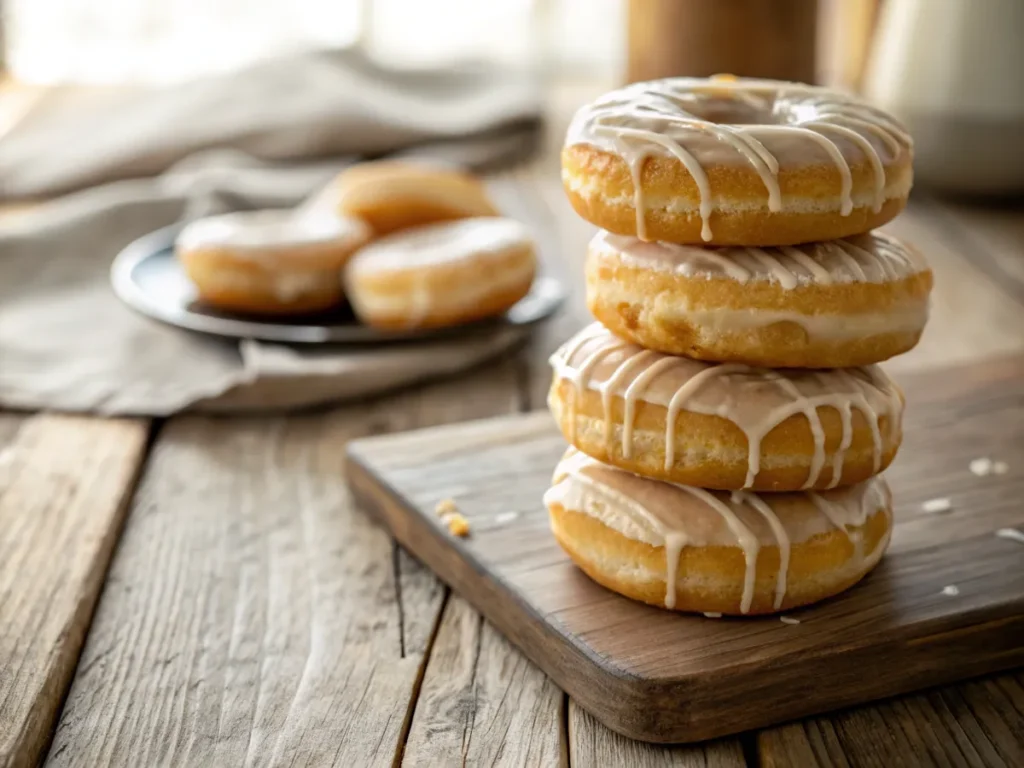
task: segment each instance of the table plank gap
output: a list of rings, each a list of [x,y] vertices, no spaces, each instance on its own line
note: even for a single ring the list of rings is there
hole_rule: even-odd
[[[433,574],[395,545],[374,521],[352,507],[343,483],[344,445],[352,437],[521,410],[523,373],[513,355],[456,381],[411,390],[373,403],[295,417],[234,419],[182,416],[171,419],[157,440],[111,573],[49,756],[51,765],[184,763],[266,765],[282,762],[390,765],[398,757],[408,727],[425,711],[413,709],[419,687],[433,684],[425,674],[446,590]],[[496,683],[515,660],[489,626],[481,629],[483,654],[477,682],[478,733],[488,734],[503,721],[490,719],[506,692]],[[542,674],[520,658],[519,693],[537,704],[536,716],[558,723],[561,693]],[[482,751],[490,740],[484,737],[473,749]]]
[[[109,420],[55,415],[15,416],[0,413],[0,766],[36,765],[51,736],[62,701],[67,693],[104,579],[145,454],[148,423],[142,420]]]

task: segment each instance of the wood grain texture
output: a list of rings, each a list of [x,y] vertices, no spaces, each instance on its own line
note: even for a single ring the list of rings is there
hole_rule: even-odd
[[[413,766],[441,765],[554,766],[562,760],[561,717],[563,694],[559,688],[505,639],[502,635],[462,598],[452,594],[445,608],[442,622],[428,662],[402,764]]]
[[[868,766],[886,768],[896,765],[984,766],[1010,768],[1024,764],[1024,672],[973,681],[846,712],[793,724],[763,732],[759,736],[758,749],[763,768],[787,768],[791,766]]]
[[[540,499],[564,445],[546,414],[487,421],[358,442],[350,446],[349,478],[358,495],[379,512],[396,537],[468,599],[585,708],[610,727],[632,737],[654,741],[692,741],[727,734],[1024,663],[1024,589],[1020,544],[993,536],[998,528],[1024,525],[1024,474],[976,477],[967,470],[970,460],[982,454],[1024,467],[1024,448],[1019,439],[1024,409],[1024,358],[1014,358],[987,365],[906,378],[908,411],[904,448],[888,474],[897,499],[897,522],[890,554],[867,580],[837,599],[799,611],[800,625],[790,626],[773,619],[712,621],[660,611],[630,601],[599,588],[573,567],[551,538]],[[452,487],[460,490],[460,506],[473,525],[473,537],[454,542],[431,512],[437,501],[452,494]],[[942,516],[923,514],[920,504],[934,497],[950,497],[954,510]],[[959,586],[956,598],[941,593],[947,585]],[[503,525],[499,516],[510,511],[518,516]]]
[[[391,545],[385,533],[352,511],[336,479],[342,471],[342,446],[355,429],[350,420],[322,416],[299,419],[221,420],[188,416],[172,420],[160,434],[133,508],[47,762],[53,765],[323,765],[390,765],[421,664],[419,656],[405,656],[393,573]]]
[[[350,504],[342,479],[345,443],[351,437],[520,410],[523,373],[514,358],[480,369],[461,380],[410,391],[373,403],[302,417],[232,420],[192,417],[174,418],[159,435],[49,756],[50,764],[391,765],[403,744],[420,684],[434,691],[446,683],[424,665],[435,637],[461,625],[459,617],[439,618],[446,590],[431,573],[399,549],[378,525]],[[518,736],[529,736],[531,727],[504,698],[529,702],[543,738],[527,757],[560,747],[561,692],[489,628],[478,627],[481,651],[467,689],[474,706],[475,755],[496,748],[491,735],[513,725]],[[415,711],[425,724],[439,719],[428,702]]]
[[[608,729],[573,701],[569,701],[568,726],[571,764],[575,766],[629,766],[637,768],[741,768],[747,764],[739,741],[734,739],[714,741],[696,745],[674,746],[655,745],[629,739]]]
[[[436,611],[422,610],[403,580],[401,603],[407,625],[416,612],[436,623],[436,636],[431,647],[413,712],[410,729],[402,753],[402,765],[557,765],[565,743],[561,714],[565,695],[461,598],[448,594],[439,619]],[[417,398],[418,421],[452,421],[477,415],[518,412],[527,407],[525,390],[530,371],[527,351],[467,381],[438,387],[423,394],[408,394]],[[435,575],[401,551],[402,573],[415,572],[418,584],[440,585]],[[452,486],[450,496],[458,503],[459,487]],[[471,397],[452,396],[460,391],[473,393]]]
[[[36,765],[51,734],[58,710],[70,683],[144,453],[147,431],[146,422],[130,420],[103,420],[45,415],[21,418],[0,413],[0,766]]]

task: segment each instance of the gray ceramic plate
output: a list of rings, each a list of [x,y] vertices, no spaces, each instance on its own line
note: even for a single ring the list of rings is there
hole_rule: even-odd
[[[115,258],[111,271],[112,284],[116,295],[130,307],[154,319],[189,330],[233,338],[245,338],[288,343],[336,343],[373,344],[460,335],[500,326],[517,327],[531,326],[553,315],[563,303],[564,292],[558,281],[547,277],[538,278],[529,294],[500,317],[451,329],[384,332],[361,325],[347,308],[311,315],[282,318],[228,314],[206,306],[197,300],[195,290],[173,255],[173,241],[180,227],[176,225],[156,231],[133,242]]]

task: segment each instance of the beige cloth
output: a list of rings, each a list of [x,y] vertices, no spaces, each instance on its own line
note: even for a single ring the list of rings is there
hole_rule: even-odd
[[[402,152],[476,166],[507,161],[531,148],[538,128],[536,92],[523,80],[480,70],[402,73],[380,69],[352,52],[312,54],[263,64],[247,71],[98,106],[59,96],[0,142],[0,194],[10,196],[50,194],[96,184],[13,217],[0,218],[0,407],[39,408],[119,414],[165,415],[188,408],[220,411],[292,408],[365,395],[466,368],[510,349],[522,336],[507,330],[458,339],[368,349],[345,347],[291,348],[251,341],[239,343],[192,334],[145,319],[120,304],[108,286],[111,258],[132,239],[177,220],[229,209],[294,205],[322,186],[346,161],[315,159],[325,155]]]

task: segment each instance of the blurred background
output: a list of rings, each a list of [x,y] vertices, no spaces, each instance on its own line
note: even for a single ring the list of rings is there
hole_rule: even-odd
[[[623,82],[673,75],[705,75],[718,72],[816,82],[858,91],[908,122],[918,142],[918,180],[958,192],[1005,193],[1024,189],[1024,145],[1015,139],[1024,122],[1024,7],[1022,0],[489,0],[27,0],[1,0],[0,46],[7,92],[14,81],[21,96],[0,102],[0,120],[10,122],[24,106],[33,87],[56,85],[166,85],[233,71],[265,60],[309,50],[353,48],[388,66],[410,69],[436,68],[472,60],[539,77],[547,88],[571,82],[600,83],[599,89]]]
[[[35,83],[168,83],[236,68],[263,58],[310,48],[358,46],[387,61],[410,66],[435,65],[462,59],[485,59],[567,75],[615,78],[626,74],[629,15],[638,26],[655,19],[651,37],[668,21],[666,42],[679,39],[679,23],[695,25],[694,37],[718,31],[770,33],[756,25],[766,13],[794,29],[814,29],[823,40],[818,63],[823,80],[856,80],[868,35],[878,9],[878,0],[727,0],[723,2],[623,0],[353,0],[3,0],[4,55],[8,72],[20,81]],[[795,51],[806,40],[787,39],[787,47]],[[637,40],[637,44],[658,45],[657,39]]]
[[[166,414],[203,395],[204,377],[179,365],[178,336],[154,338],[155,328],[126,315],[110,293],[110,260],[130,242],[168,225],[230,210],[291,208],[330,189],[330,180],[351,163],[385,157],[445,163],[485,177],[500,211],[529,224],[543,241],[548,265],[576,259],[593,231],[570,212],[559,181],[558,156],[570,117],[580,105],[626,82],[671,76],[721,73],[819,83],[855,92],[905,121],[915,139],[915,205],[895,233],[941,252],[953,204],[969,232],[956,249],[1004,290],[1024,290],[1019,207],[1024,181],[1024,0],[0,0],[0,226],[0,304],[0,405]],[[936,295],[934,319],[916,357],[936,362],[1022,348],[1020,304],[990,295],[980,278],[959,276],[961,258],[949,255],[946,289]],[[987,267],[976,242],[996,241],[1005,264]],[[241,377],[236,351],[214,361]],[[176,384],[155,398],[154,381]],[[68,373],[59,388],[53,384],[52,370]],[[314,377],[319,360],[303,369]]]

